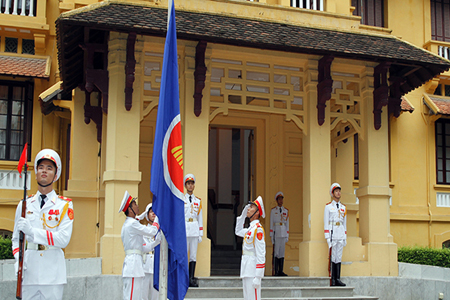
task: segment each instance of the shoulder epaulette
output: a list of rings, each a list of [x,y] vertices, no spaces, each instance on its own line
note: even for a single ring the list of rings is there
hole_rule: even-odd
[[[328,205],[332,203],[331,201],[326,204],[327,205]]]
[[[345,207],[347,206],[341,202],[340,204]]]
[[[285,207],[286,210],[289,211],[289,209]]]
[[[27,196],[27,199],[34,197],[34,194]],[[23,198],[20,200],[23,201]]]
[[[58,195],[58,198],[69,202],[73,200],[72,199],[62,196]]]
[[[271,210],[275,209],[277,206],[274,206]]]

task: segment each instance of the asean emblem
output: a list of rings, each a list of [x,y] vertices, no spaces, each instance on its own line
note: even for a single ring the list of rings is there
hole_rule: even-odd
[[[184,197],[183,190],[183,154],[182,149],[181,126],[181,119],[179,113],[172,121],[165,134],[162,147],[162,151],[164,170],[164,178],[166,183],[171,190],[172,193],[182,201]]]

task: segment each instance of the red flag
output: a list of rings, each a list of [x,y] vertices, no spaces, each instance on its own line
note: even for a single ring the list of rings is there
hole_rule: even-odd
[[[21,155],[17,169],[18,169],[19,174],[23,173],[22,172],[23,165],[27,162],[27,143],[25,143],[24,148]],[[21,178],[21,175],[20,176]]]

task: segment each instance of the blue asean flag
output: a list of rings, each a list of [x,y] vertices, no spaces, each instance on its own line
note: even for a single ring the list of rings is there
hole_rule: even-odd
[[[189,286],[184,206],[183,181],[183,160],[181,130],[179,99],[177,48],[174,1],[169,1],[168,28],[165,45],[162,72],[159,102],[158,107],[153,154],[151,172],[151,178],[150,189],[153,194],[153,202],[152,209],[159,218],[160,226],[167,240],[168,246],[168,277],[167,292],[169,300],[180,300],[184,299]],[[160,247],[155,248],[154,286],[159,290],[159,267]]]

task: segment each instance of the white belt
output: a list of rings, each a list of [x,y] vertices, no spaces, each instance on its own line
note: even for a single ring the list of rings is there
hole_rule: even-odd
[[[143,252],[139,250],[135,249],[128,249],[130,250],[125,250],[125,254],[128,255],[137,254],[142,256],[143,254]]]
[[[197,222],[197,218],[186,218],[186,220],[185,218],[186,222]]]
[[[254,256],[255,256],[255,253],[250,251],[243,250],[242,253],[243,255]]]
[[[285,222],[274,222],[273,225],[276,226],[281,226],[285,224]]]
[[[53,249],[61,249],[61,248],[53,246],[44,245],[32,243],[28,242],[27,245],[26,249],[29,250],[36,250],[43,251]]]
[[[330,220],[329,224],[331,225],[338,226],[343,225],[342,222],[331,222]]]

